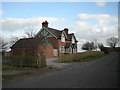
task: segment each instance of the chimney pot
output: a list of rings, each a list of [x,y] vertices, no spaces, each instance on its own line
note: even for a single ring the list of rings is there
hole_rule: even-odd
[[[68,33],[68,28],[64,28],[64,30],[66,33],[67,35]]]
[[[50,24],[46,21],[42,23],[42,27],[48,28],[48,24]]]

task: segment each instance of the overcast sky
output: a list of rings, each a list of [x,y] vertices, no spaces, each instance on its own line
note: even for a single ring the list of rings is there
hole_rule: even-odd
[[[2,23],[2,27],[0,31],[1,35],[5,37],[6,39],[9,38],[11,37],[9,36],[19,36],[23,35],[25,31],[27,31],[31,28],[32,28],[37,32],[39,31],[41,27],[41,23],[46,20],[49,22],[49,27],[59,29],[61,30],[65,28],[68,28],[70,33],[72,33],[74,32],[78,41],[78,49],[80,52],[80,49],[83,43],[87,41],[94,41],[96,38],[98,43],[99,41],[105,45],[106,45],[106,39],[113,36],[118,37],[118,2],[15,2],[4,2],[0,3],[0,13],[0,23]]]

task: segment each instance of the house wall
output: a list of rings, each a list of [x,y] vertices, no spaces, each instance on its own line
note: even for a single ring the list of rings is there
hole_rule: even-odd
[[[27,48],[14,48],[13,50],[12,48],[10,55],[15,56],[34,56],[35,54],[35,49]]]
[[[60,46],[65,46],[66,43],[70,43],[72,41],[69,41],[65,40],[65,42],[61,42],[61,39],[58,39],[58,48],[59,46],[58,50],[58,54],[61,55],[59,54],[64,55],[64,53],[61,53],[60,50]]]
[[[32,49],[34,48],[18,48],[20,49],[16,48],[12,49],[10,55],[13,56],[37,56],[42,55],[42,54],[46,56],[46,58],[52,58],[53,56],[53,47],[51,46],[42,45],[40,46],[39,47],[35,49],[36,48]]]
[[[16,48],[14,49],[12,49],[10,55],[13,56],[22,56],[22,49],[18,48],[20,49]]]
[[[42,45],[43,46],[39,46],[38,49],[37,54],[38,56],[41,55],[41,54],[46,56],[46,58],[52,58],[54,56],[53,53],[53,47],[52,46]]]
[[[58,40],[57,39],[53,37],[49,37],[50,43],[51,41],[54,45],[55,46],[54,49],[58,49]]]

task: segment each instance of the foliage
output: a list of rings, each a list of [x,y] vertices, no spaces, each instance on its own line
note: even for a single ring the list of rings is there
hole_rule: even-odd
[[[113,48],[115,48],[115,47],[119,41],[119,39],[115,37],[110,37],[112,38],[108,38],[106,41],[109,46]]]
[[[104,55],[104,53],[102,52],[88,51],[90,52],[87,52],[75,54],[61,55],[59,61],[62,62],[77,62],[75,61],[80,62],[82,59],[83,61],[87,59],[89,60],[92,60],[100,56]],[[93,59],[90,59],[91,58]]]
[[[83,44],[82,49],[85,50],[92,50],[96,49],[96,45],[95,47],[94,42],[87,42]]]
[[[105,53],[108,53],[107,49],[106,49],[102,43],[98,43],[98,45],[99,49]]]

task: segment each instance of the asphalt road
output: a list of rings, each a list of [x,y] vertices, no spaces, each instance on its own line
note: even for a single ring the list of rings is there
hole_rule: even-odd
[[[25,80],[17,81],[8,85],[4,85],[3,88],[118,88],[118,57],[120,57],[119,54],[115,54],[113,55],[109,55],[93,61],[84,63],[76,64],[75,66],[65,69],[61,71],[51,72],[44,75],[37,75],[27,79],[27,77]]]

